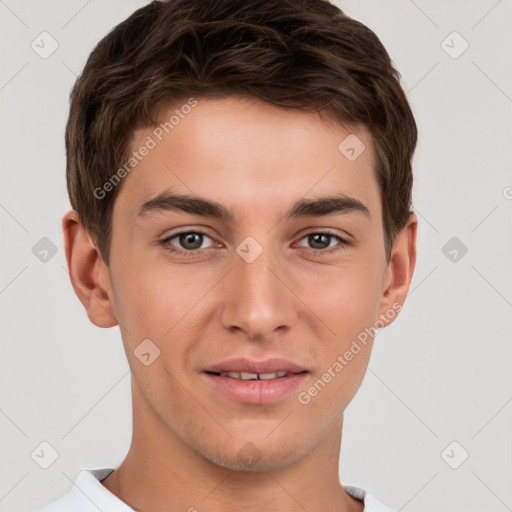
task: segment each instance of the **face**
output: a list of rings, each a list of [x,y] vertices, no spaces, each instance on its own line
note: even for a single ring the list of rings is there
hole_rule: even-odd
[[[332,431],[359,386],[367,366],[376,321],[388,324],[398,312],[388,288],[393,284],[393,266],[386,262],[379,187],[376,180],[371,136],[364,128],[344,127],[321,118],[318,114],[280,109],[254,99],[197,99],[197,105],[166,134],[148,128],[134,132],[133,149],[141,148],[151,138],[155,143],[125,179],[114,206],[107,294],[122,334],[134,381],[133,400],[145,411],[147,428],[165,432],[210,461],[230,469],[254,471],[285,468],[310,454]],[[341,143],[350,135],[356,154],[365,146],[358,158]],[[162,113],[162,120],[170,119],[174,108]]]

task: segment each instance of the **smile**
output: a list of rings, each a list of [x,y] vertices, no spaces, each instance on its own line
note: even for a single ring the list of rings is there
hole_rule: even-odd
[[[236,372],[228,372],[237,376],[235,377],[225,375],[205,372],[203,374],[209,387],[214,390],[214,394],[211,399],[217,401],[219,396],[223,396],[228,399],[247,404],[264,405],[272,404],[284,401],[288,398],[296,395],[297,391],[309,374],[305,371],[300,373],[292,373],[281,376],[277,376],[277,372],[273,373],[261,374],[248,373],[240,374]],[[244,378],[246,374],[249,378]]]
[[[220,372],[217,374],[225,377],[229,377],[234,379],[247,380],[267,380],[284,377],[290,373],[283,371],[276,371],[278,372],[264,373],[236,372]]]

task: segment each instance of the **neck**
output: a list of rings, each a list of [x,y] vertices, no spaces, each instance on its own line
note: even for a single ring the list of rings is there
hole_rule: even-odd
[[[102,482],[109,491],[138,512],[184,512],[218,512],[276,510],[283,512],[300,512],[326,509],[337,512],[354,512],[363,510],[363,504],[350,496],[344,491],[339,481],[339,456],[341,444],[342,417],[337,419],[324,439],[310,454],[291,466],[280,470],[264,472],[239,472],[221,467],[211,462],[189,447],[162,423],[156,420],[145,401],[134,400],[134,417],[132,441],[129,452],[120,466]]]

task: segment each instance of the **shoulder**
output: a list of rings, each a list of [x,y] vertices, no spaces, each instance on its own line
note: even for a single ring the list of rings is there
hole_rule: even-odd
[[[343,485],[343,489],[350,495],[364,502],[364,512],[397,512],[394,510],[387,506],[380,501],[374,496],[361,488],[349,485]]]
[[[104,512],[126,512],[132,510],[108,491],[100,482],[114,470],[107,468],[96,469],[82,470],[79,474],[70,490],[66,494],[36,510],[33,512],[98,512],[98,509]]]

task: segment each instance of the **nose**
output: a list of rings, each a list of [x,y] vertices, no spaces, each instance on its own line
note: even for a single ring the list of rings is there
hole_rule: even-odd
[[[249,339],[261,341],[273,336],[279,332],[283,333],[289,330],[298,317],[297,306],[299,301],[294,293],[292,280],[283,263],[270,249],[264,249],[260,255],[251,263],[236,255],[233,270],[228,275],[224,290],[225,294],[221,314],[221,320],[224,327],[232,332],[243,331]]]

